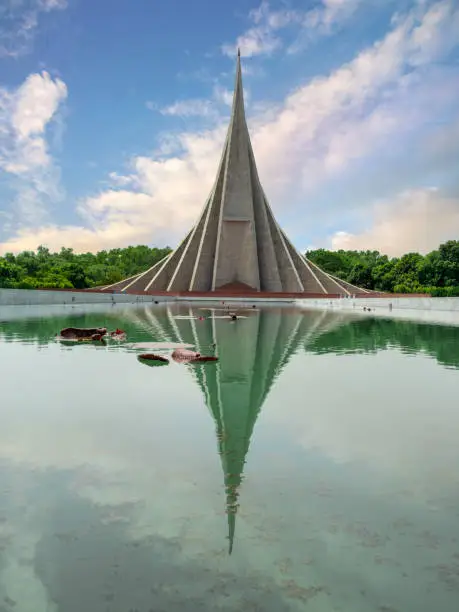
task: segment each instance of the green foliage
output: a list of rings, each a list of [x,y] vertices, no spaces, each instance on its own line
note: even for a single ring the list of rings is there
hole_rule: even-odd
[[[375,317],[352,320],[327,332],[318,335],[309,339],[304,345],[306,351],[318,354],[333,353],[339,354],[350,353],[372,353],[397,347],[407,353],[424,353],[435,358],[443,365],[450,367],[459,368],[459,327],[442,325],[428,325],[420,323]]]
[[[330,251],[322,249],[307,252],[306,256],[324,270],[358,287],[384,292],[407,293],[429,293],[434,296],[444,297],[459,296],[459,241],[447,241],[436,250],[424,256],[417,253],[408,253],[399,258],[391,258],[376,251]],[[36,252],[25,251],[16,255],[9,253],[0,258],[0,288],[87,288],[108,285],[146,270],[171,252],[169,248],[159,249],[141,245],[101,252],[76,254],[72,249],[63,247],[58,253],[51,253],[46,247],[40,246]]]
[[[25,289],[44,288],[76,288],[80,289],[108,285],[146,270],[162,259],[170,252],[169,248],[159,249],[141,245],[134,247],[89,253],[75,254],[72,249],[63,247],[59,253],[52,253],[45,247],[39,246],[36,252],[25,251],[15,255],[8,253],[0,258],[0,288],[21,288]]]
[[[325,271],[359,287],[383,292],[406,293],[428,293],[434,296],[444,297],[459,296],[459,241],[452,240],[443,244],[436,250],[424,256],[417,253],[408,253],[399,258],[390,258],[375,251],[329,251],[322,249],[307,252],[306,256]]]

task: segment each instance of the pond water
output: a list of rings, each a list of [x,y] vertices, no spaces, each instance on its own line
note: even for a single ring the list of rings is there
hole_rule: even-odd
[[[94,309],[4,309],[0,316],[0,612],[112,612],[238,611],[453,612],[459,596],[459,329],[314,311],[302,313],[284,308],[246,312],[247,317],[233,322],[216,311],[202,309],[118,306]],[[202,353],[219,355],[218,363],[180,364],[173,361],[163,367],[149,367],[137,359],[136,343],[190,344]],[[65,326],[103,326],[126,329],[128,341],[71,345],[58,342],[54,335]],[[155,348],[155,352],[170,356],[171,348]]]

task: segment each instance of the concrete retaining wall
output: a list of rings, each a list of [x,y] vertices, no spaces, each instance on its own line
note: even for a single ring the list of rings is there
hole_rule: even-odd
[[[306,309],[324,309],[337,312],[344,311],[349,311],[367,316],[379,316],[436,323],[459,325],[459,297],[448,298],[408,297],[399,298],[395,297],[373,298],[366,299],[362,297],[358,299],[351,299],[345,298],[341,299],[321,300],[307,299],[297,300],[297,305]]]
[[[337,312],[348,311],[365,316],[380,316],[447,324],[459,325],[459,298],[401,297],[388,297],[370,298],[360,297],[356,299],[346,298],[319,298],[292,299],[291,297],[277,298],[233,296],[229,297],[217,296],[213,299],[195,296],[140,295],[121,293],[114,294],[88,291],[34,290],[0,289],[0,307],[26,306],[65,305],[106,304],[124,304],[182,302],[213,304],[225,301],[241,307],[260,306],[264,304],[288,304],[307,309],[324,309]]]
[[[165,296],[157,296],[147,295],[143,296],[128,294],[117,294],[95,292],[75,291],[32,290],[16,289],[0,289],[0,306],[7,306],[32,305],[58,304],[75,304],[142,303],[162,302],[171,301]]]

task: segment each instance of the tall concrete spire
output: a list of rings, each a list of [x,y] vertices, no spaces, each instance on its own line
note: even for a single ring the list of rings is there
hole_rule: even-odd
[[[294,247],[276,221],[260,182],[245,115],[240,51],[238,50],[234,91],[230,122],[215,181],[200,217],[195,225],[176,250],[145,272],[103,289],[142,293],[159,291],[182,292],[258,292],[281,293],[348,294],[366,292],[324,272],[300,254]]]

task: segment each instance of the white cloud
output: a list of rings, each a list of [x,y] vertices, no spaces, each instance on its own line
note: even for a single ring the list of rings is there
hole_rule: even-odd
[[[76,252],[95,251],[101,248],[113,248],[138,243],[150,243],[153,238],[158,245],[175,245],[195,220],[204,203],[207,187],[212,182],[217,158],[223,143],[225,131],[212,132],[212,137],[183,134],[180,138],[180,145],[188,152],[184,158],[152,159],[140,156],[133,161],[133,179],[137,192],[122,189],[105,191],[80,203],[77,209],[85,223],[78,227],[70,226],[44,225],[33,229],[23,228],[11,239],[0,245],[0,252],[15,252],[27,249],[34,249],[41,244],[58,251],[62,245],[71,245]]]
[[[210,100],[200,99],[189,99],[187,100],[178,101],[171,105],[160,109],[161,114],[170,116],[189,117],[195,117],[215,118],[218,114],[214,104]]]
[[[323,0],[323,12],[324,14],[322,19],[324,23],[330,23],[348,16],[354,12],[359,4],[363,0]]]
[[[41,2],[40,3],[44,10],[63,9],[67,7],[67,0],[41,0]]]
[[[239,36],[234,44],[226,44],[221,47],[224,54],[233,57],[237,54],[237,49],[240,49],[242,55],[248,57],[265,54],[268,55],[277,50],[282,46],[281,40],[273,34],[269,27],[259,27],[257,26],[246,31],[243,35]]]
[[[221,119],[220,110],[220,106],[232,106],[233,92],[216,83],[212,90],[212,99],[187,99],[179,100],[170,105],[161,108],[151,102],[147,102],[147,107],[151,110],[158,110],[162,115],[179,117],[183,119],[194,117],[200,117],[212,122]],[[248,91],[244,90],[244,96],[247,102],[249,98]]]
[[[431,357],[419,355],[413,360],[391,347],[390,352],[381,351],[378,355],[353,355],[352,360],[346,355],[330,355],[322,363],[314,357],[307,359],[307,368],[299,360],[289,365],[274,391],[281,398],[288,397],[290,382],[303,372],[311,397],[320,397],[322,401],[306,403],[292,398],[290,419],[285,419],[280,411],[266,410],[263,416],[270,425],[290,430],[298,442],[306,448],[319,453],[338,464],[360,465],[379,477],[381,484],[389,476],[387,483],[395,491],[406,488],[422,501],[440,498],[442,492],[452,489],[451,473],[444,467],[450,463],[449,454],[457,451],[452,430],[459,425],[458,415],[449,402],[439,402],[437,411],[431,408],[436,403],[435,396],[440,392],[451,398],[457,389],[457,372],[439,367]],[[356,375],[371,384],[372,393],[371,410],[366,403],[365,388],[354,385]],[[417,381],[417,401],[388,401],[387,398],[407,398]],[[333,367],[334,385],[323,385],[324,378]],[[343,397],[353,397],[353,401],[343,407]],[[436,448],[436,453],[426,453],[426,448]],[[402,368],[405,376],[398,375]]]
[[[61,10],[67,8],[67,0],[2,0],[0,7],[0,57],[18,57],[25,54],[29,51],[42,14],[55,10]]]
[[[224,44],[222,47],[222,52],[230,57],[234,57],[239,48],[242,55],[246,57],[265,54],[270,54],[282,47],[282,42],[276,33],[279,29],[286,27],[290,23],[297,20],[300,14],[295,11],[281,10],[283,11],[270,11],[269,4],[263,0],[259,8],[249,12],[249,19],[254,25],[241,35],[237,39],[234,44]]]
[[[459,7],[451,0],[441,19],[431,19],[432,10],[444,5],[443,0],[419,15],[410,14],[397,21],[392,30],[381,40],[329,75],[316,78],[293,91],[282,103],[260,110],[250,118],[250,126],[255,153],[262,181],[277,213],[277,201],[296,204],[301,199],[308,204],[298,211],[298,224],[303,216],[310,218],[314,200],[311,196],[312,189],[331,177],[339,176],[357,160],[368,160],[373,156],[405,145],[406,138],[427,127],[438,126],[438,117],[457,105],[457,69],[453,66],[449,72],[431,63],[443,57],[451,48],[447,33],[459,12]],[[44,242],[52,246],[86,244],[85,248],[97,249],[114,245],[121,246],[140,241],[174,246],[196,219],[213,182],[228,122],[227,118],[207,131],[167,134],[152,157],[136,157],[130,165],[134,191],[123,190],[103,192],[78,204],[88,225],[87,229],[67,227],[62,235],[52,226],[19,234],[3,245],[2,250],[17,250]],[[336,209],[344,204],[340,200],[330,205]],[[421,38],[417,33],[420,26],[424,33]]]
[[[243,56],[249,57],[259,55],[268,55],[278,50],[284,46],[283,42],[279,35],[280,30],[294,26],[302,32],[299,39],[289,47],[289,52],[298,51],[303,45],[305,35],[309,36],[312,31],[315,35],[320,34],[326,35],[331,33],[333,27],[348,19],[355,11],[362,0],[321,0],[318,6],[309,10],[295,10],[287,9],[271,10],[268,2],[263,1],[260,6],[249,13],[249,19],[254,25],[238,37],[234,44],[224,44],[221,52],[233,58],[239,48]]]
[[[244,64],[241,67],[243,76],[249,76],[264,77],[266,76],[266,72],[262,67],[258,66],[248,65]]]
[[[56,198],[58,194],[58,172],[50,155],[46,134],[47,127],[57,116],[59,108],[68,95],[65,83],[59,79],[54,79],[46,72],[29,75],[25,81],[14,91],[0,89],[0,169],[14,179],[13,185],[18,190],[17,211],[22,219],[31,222],[39,220],[46,206],[44,200]]]
[[[57,79],[53,81],[48,73],[45,72],[41,74],[33,74],[29,76],[21,87],[17,90],[13,114],[11,122],[19,139],[24,140],[32,136],[43,133],[47,123],[54,114],[61,99],[66,96],[66,86],[61,80]]]
[[[311,41],[320,36],[328,36],[341,27],[353,16],[360,4],[362,4],[362,0],[322,0],[321,5],[305,12],[301,23],[302,26],[299,34],[292,44],[289,45],[287,52],[291,54],[301,51],[312,42]]]
[[[134,177],[131,176],[121,175],[115,172],[110,172],[108,176],[111,184],[116,187],[125,187],[131,185],[134,181]]]
[[[407,252],[415,252],[426,253],[436,249],[440,243],[459,237],[459,196],[450,197],[433,188],[404,191],[392,200],[376,204],[372,210],[371,226],[358,234],[354,234],[342,231],[335,233],[331,240],[333,249],[344,249],[357,250],[376,249],[390,256],[400,256]]]
[[[318,77],[289,96],[274,118],[266,123],[259,121],[253,138],[259,161],[267,178],[277,176],[280,184],[288,184],[292,181],[303,182],[303,189],[307,190],[328,176],[340,172],[355,159],[361,158],[386,144],[391,148],[403,135],[417,130],[426,122],[435,120],[442,107],[453,105],[457,90],[456,81],[448,77],[436,80],[432,89],[432,80],[437,78],[437,71],[428,64],[429,56],[424,53],[424,66],[412,65],[413,56],[418,58],[423,48],[413,37],[415,23],[409,15],[381,41],[363,51],[352,61],[325,77]],[[430,41],[436,40],[439,50],[444,29],[449,29],[450,17],[445,16],[444,20],[430,25]],[[458,7],[453,14],[459,13]]]
[[[233,92],[219,85],[215,85],[213,91],[213,96],[216,101],[220,103],[228,106],[232,106],[233,96]],[[248,98],[246,89],[244,92],[244,96],[247,101],[247,97]]]
[[[413,65],[423,64],[434,59],[440,58],[445,52],[453,49],[457,44],[459,28],[459,14],[457,3],[447,0],[443,0],[436,3],[430,7],[420,24],[413,30],[412,41],[413,55],[411,60]],[[432,32],[435,32],[439,27],[442,31],[442,37],[432,36]]]

